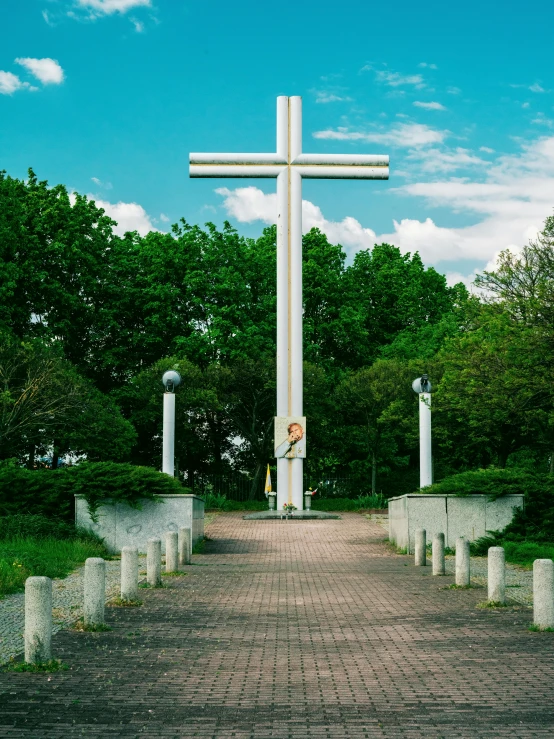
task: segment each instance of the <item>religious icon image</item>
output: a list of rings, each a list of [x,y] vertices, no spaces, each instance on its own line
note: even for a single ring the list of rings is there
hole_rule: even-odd
[[[292,417],[275,417],[275,457],[291,459],[297,458],[302,459],[306,457],[306,417]]]

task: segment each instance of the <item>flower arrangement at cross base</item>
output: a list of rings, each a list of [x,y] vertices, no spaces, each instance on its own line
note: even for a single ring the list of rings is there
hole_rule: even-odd
[[[284,511],[288,514],[292,515],[294,510],[297,510],[297,508],[294,504],[290,503],[284,503],[283,506]]]

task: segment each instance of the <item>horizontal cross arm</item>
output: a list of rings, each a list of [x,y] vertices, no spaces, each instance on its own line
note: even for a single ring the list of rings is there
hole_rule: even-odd
[[[189,176],[192,178],[224,178],[228,177],[239,178],[275,178],[284,170],[286,165],[264,164],[207,164],[203,165],[191,164],[189,168]]]
[[[389,168],[385,166],[359,166],[321,165],[315,166],[311,165],[295,165],[294,170],[300,174],[303,178],[320,179],[363,179],[386,180],[389,178]]]
[[[331,166],[387,167],[389,164],[389,155],[367,155],[353,154],[339,155],[317,154],[300,154],[291,162],[295,165],[303,165],[318,166],[322,165]]]
[[[190,153],[190,164],[199,166],[216,165],[237,165],[241,166],[248,165],[285,165],[288,163],[286,158],[274,153],[233,153],[229,154],[221,153]]]

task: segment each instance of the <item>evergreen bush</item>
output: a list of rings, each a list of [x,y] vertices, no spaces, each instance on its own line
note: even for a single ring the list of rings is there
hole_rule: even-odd
[[[0,466],[0,516],[19,514],[35,514],[71,521],[73,509],[73,495],[82,493],[87,501],[93,520],[99,507],[104,501],[123,502],[134,508],[139,508],[142,499],[154,500],[156,495],[181,494],[189,492],[178,480],[151,468],[111,462],[86,462],[75,466],[56,470],[28,470],[9,463]]]

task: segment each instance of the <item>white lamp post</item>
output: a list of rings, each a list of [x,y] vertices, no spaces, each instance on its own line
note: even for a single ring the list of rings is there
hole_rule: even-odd
[[[174,477],[175,435],[175,396],[174,391],[181,381],[181,377],[178,372],[171,370],[164,373],[162,378],[162,382],[166,390],[164,394],[163,411],[163,442],[162,465],[162,472]]]
[[[432,455],[431,430],[431,384],[426,373],[412,382],[412,387],[419,397],[419,418],[420,440],[420,489],[433,484]]]

